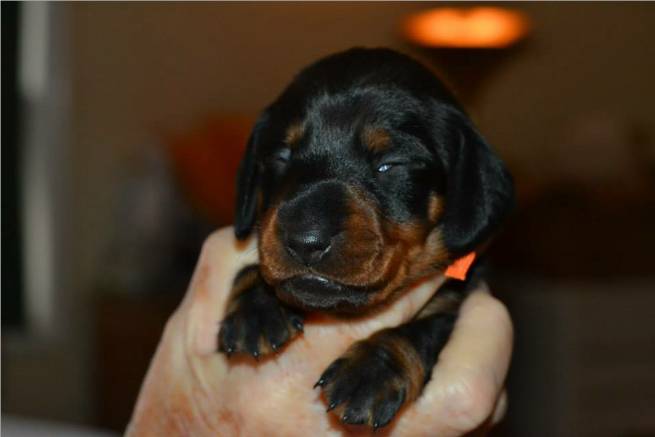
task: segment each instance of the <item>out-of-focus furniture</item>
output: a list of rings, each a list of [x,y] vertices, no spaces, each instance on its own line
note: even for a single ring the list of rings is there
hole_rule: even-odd
[[[621,186],[597,186],[583,188],[564,184],[521,196],[518,209],[492,247],[491,252],[497,272],[492,288],[510,308],[516,331],[515,353],[509,375],[509,410],[498,436],[565,437],[632,437],[655,436],[655,300],[655,271],[652,251],[655,244],[655,198],[653,190],[626,194]]]
[[[138,392],[167,320],[179,303],[180,295],[171,294],[134,296],[119,294],[105,294],[97,301],[97,336],[95,360],[96,364],[97,404],[97,424],[102,427],[120,432],[124,430],[130,418]]]
[[[502,436],[563,437],[636,437],[655,436],[655,320],[652,315],[655,304],[655,274],[648,277],[605,280],[561,280],[513,277],[496,284],[496,290],[511,295],[506,297],[516,328],[515,352],[509,380],[510,408]]]

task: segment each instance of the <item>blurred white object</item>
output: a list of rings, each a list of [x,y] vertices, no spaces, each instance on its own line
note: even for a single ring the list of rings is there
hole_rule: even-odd
[[[106,431],[61,423],[51,422],[2,414],[2,435],[5,437],[35,437],[48,436],[55,437],[59,436],[76,437],[105,437],[118,435]]]

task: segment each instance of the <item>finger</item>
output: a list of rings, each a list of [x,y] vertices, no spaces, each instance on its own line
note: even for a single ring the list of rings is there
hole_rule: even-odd
[[[464,301],[451,338],[441,353],[430,382],[417,402],[414,408],[402,417],[398,426],[399,430],[416,423],[439,430],[438,435],[460,435],[476,428],[490,417],[499,398],[507,372],[512,349],[513,335],[512,325],[506,308],[486,291],[486,287],[482,287]]]
[[[225,309],[234,277],[241,268],[257,261],[256,242],[252,239],[243,243],[236,240],[232,227],[227,227],[213,233],[205,241],[188,291],[181,306],[178,311],[186,315],[188,320],[186,338],[191,340],[194,344],[195,352],[205,355],[216,351],[216,341],[220,321],[224,315]]]
[[[210,354],[215,352],[219,318],[223,316],[225,306],[233,278],[241,267],[256,260],[256,247],[253,241],[242,244],[236,241],[232,228],[225,228],[213,233],[204,243],[191,283],[181,304],[167,322],[164,332],[141,389],[126,435],[151,435],[188,434],[188,429],[182,430],[177,427],[190,423],[199,426],[208,425],[205,415],[193,416],[199,413],[198,406],[208,404],[200,399],[209,399],[209,391],[196,389],[212,387],[212,377],[219,378],[224,361],[188,359],[198,354]],[[192,392],[195,401],[190,403],[186,393]],[[184,412],[184,419],[180,419],[180,411]],[[197,434],[207,435],[209,430]],[[164,414],[168,411],[174,414]]]
[[[496,424],[500,422],[504,417],[507,410],[508,402],[507,395],[507,391],[503,390],[497,403],[496,404],[492,418],[492,424]]]

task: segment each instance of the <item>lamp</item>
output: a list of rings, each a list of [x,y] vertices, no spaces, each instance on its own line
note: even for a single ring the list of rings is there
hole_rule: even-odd
[[[517,47],[517,43],[525,39],[530,29],[530,23],[526,15],[518,11],[505,8],[488,6],[476,7],[441,7],[420,12],[407,17],[404,21],[402,27],[403,36],[411,43],[420,47],[430,55],[451,84],[462,101],[468,105],[473,104],[479,96],[483,84],[507,57],[511,50]]]

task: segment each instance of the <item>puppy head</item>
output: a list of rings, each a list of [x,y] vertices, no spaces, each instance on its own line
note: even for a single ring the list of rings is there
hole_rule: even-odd
[[[348,312],[379,304],[420,277],[445,268],[452,260],[476,248],[490,237],[512,204],[512,184],[504,167],[443,86],[427,69],[405,56],[386,49],[354,49],[324,59],[302,71],[276,101],[265,110],[253,130],[239,173],[235,231],[238,238],[245,238],[257,225],[258,231],[261,273],[283,301],[309,309]]]

